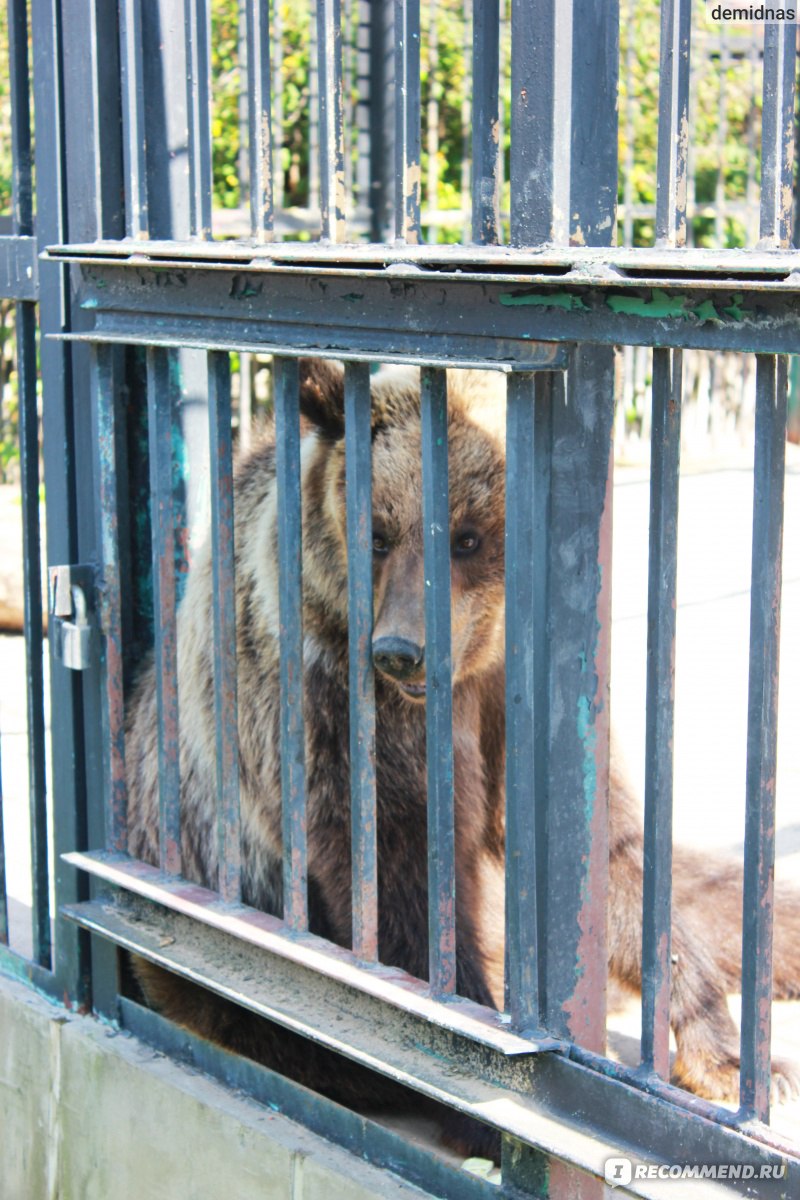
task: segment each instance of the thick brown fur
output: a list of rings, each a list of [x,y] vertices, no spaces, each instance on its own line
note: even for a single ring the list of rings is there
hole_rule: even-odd
[[[458,992],[482,1003],[500,1005],[503,997],[503,889],[504,811],[503,602],[504,456],[496,386],[487,373],[450,372],[449,391],[454,745],[457,888]],[[312,931],[346,946],[351,938],[347,612],[342,370],[338,365],[308,361],[301,369],[301,407],[309,426],[302,449],[305,676],[310,924]],[[282,914],[279,733],[279,649],[274,446],[268,436],[238,467],[235,490],[238,675],[244,899],[251,905]],[[671,1020],[677,1043],[675,1081],[711,1097],[731,1098],[738,1087],[738,1040],[725,998],[738,984],[742,884],[735,866],[688,849],[675,848]],[[380,959],[420,977],[428,973],[424,665],[387,668],[376,676]],[[374,646],[382,637],[424,647],[419,379],[412,371],[394,371],[373,382],[373,532],[375,536]],[[183,872],[192,879],[214,888],[217,875],[212,647],[210,636],[214,599],[210,558],[206,553],[193,567],[179,617],[180,750]],[[389,1090],[364,1072],[343,1077],[335,1059],[142,962],[137,973],[150,1001],[172,1018],[350,1103],[381,1103]],[[611,979],[629,989],[640,988],[642,857],[641,815],[612,753],[610,814],[609,965]],[[158,859],[157,713],[152,668],[143,674],[132,702],[126,749],[132,855],[154,862]],[[774,978],[779,996],[800,995],[800,891],[779,888]],[[792,1066],[778,1064],[773,1078],[779,1095],[797,1085]]]

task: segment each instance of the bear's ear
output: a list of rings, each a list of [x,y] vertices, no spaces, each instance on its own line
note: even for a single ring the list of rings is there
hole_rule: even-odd
[[[300,390],[300,409],[303,415],[326,435],[334,439],[342,438],[344,431],[344,370],[341,364],[335,361],[313,358],[301,358],[299,364]]]

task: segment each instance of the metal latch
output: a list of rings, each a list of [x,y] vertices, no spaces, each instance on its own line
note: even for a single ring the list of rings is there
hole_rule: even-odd
[[[74,670],[84,670],[90,666],[92,661],[93,629],[89,619],[89,606],[87,595],[91,595],[94,577],[93,569],[89,566],[53,566],[49,570],[49,604],[54,655],[68,668]]]

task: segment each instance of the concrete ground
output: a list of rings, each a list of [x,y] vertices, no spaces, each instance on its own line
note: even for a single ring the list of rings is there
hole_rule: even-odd
[[[741,853],[743,840],[752,486],[752,473],[745,460],[734,459],[719,466],[687,466],[681,481],[676,676],[675,782],[675,840]],[[612,719],[632,775],[642,791],[645,735],[644,728],[648,499],[648,471],[639,467],[617,467],[615,491],[612,665]],[[777,873],[800,880],[800,449],[789,445],[786,491],[778,772]],[[7,870],[14,943],[23,951],[30,937],[25,907],[30,901],[27,854],[24,646],[19,637],[0,636],[0,719]],[[775,1004],[775,1051],[800,1060],[800,1002]],[[800,1102],[775,1110],[773,1125],[800,1143]],[[634,1008],[614,1024],[624,1046],[637,1031],[637,1014]]]

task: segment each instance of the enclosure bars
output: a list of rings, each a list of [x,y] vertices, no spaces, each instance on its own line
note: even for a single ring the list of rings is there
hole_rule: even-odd
[[[376,714],[371,642],[373,621],[371,463],[371,401],[369,365],[364,363],[349,363],[345,368],[346,515],[347,519],[350,761],[350,778],[352,825],[352,934],[354,954],[363,961],[373,962],[378,960],[378,888],[375,736]]]
[[[36,311],[34,301],[17,301],[16,322],[23,549],[24,626],[26,653],[26,704],[28,735],[28,768],[32,888],[32,927],[33,961],[43,967],[50,968],[51,948],[45,756],[42,595],[39,508],[39,450],[37,400],[36,339]],[[28,34],[25,0],[11,0],[8,10],[9,81],[11,100],[12,208],[12,235],[16,238],[33,235],[32,159],[28,63]],[[0,925],[6,925],[6,898],[4,874],[0,873]],[[2,854],[2,835],[0,831],[0,858]]]
[[[777,738],[778,668],[784,473],[787,405],[787,367],[785,357],[757,356],[753,531],[743,910],[741,1060],[740,1101],[742,1112],[766,1122],[769,1118],[776,751]],[[777,24],[765,28],[762,136],[762,180],[760,230],[762,244],[786,249],[791,239],[796,48],[797,28],[792,24]]]
[[[272,237],[274,216],[271,96],[271,69],[268,7],[259,0],[245,0],[246,38],[248,141],[248,178],[250,197],[250,232],[253,240],[266,241]]]
[[[214,706],[216,741],[217,829],[218,845],[218,891],[224,900],[235,904],[241,900],[241,840],[237,678],[236,615],[232,425],[229,353],[223,351],[208,353],[210,458],[211,462],[211,518],[214,608]]]
[[[428,817],[428,920],[431,993],[436,997],[456,991],[456,900],[454,803],[453,714],[451,639],[451,540],[448,479],[447,377],[445,371],[422,367],[420,382],[422,437],[422,503],[425,616],[425,680]]]
[[[345,188],[344,159],[341,0],[317,0],[317,45],[319,65],[319,111],[320,197],[321,239],[337,242],[345,239]]]
[[[191,235],[199,239],[211,238],[212,214],[211,210],[212,178],[210,114],[210,12],[207,0],[185,0],[186,96],[188,120],[188,145],[190,213]]]
[[[239,95],[240,142],[245,140],[246,125],[246,157],[240,145],[239,160],[240,183],[246,183],[249,192],[250,234],[253,241],[264,242],[273,239],[275,205],[282,199],[276,192],[277,181],[273,169],[272,124],[272,80],[271,47],[268,6],[265,20],[261,0],[244,0],[240,13],[239,38],[240,67],[246,92]],[[243,352],[240,357],[239,388],[239,442],[242,453],[249,448],[252,417],[252,355]],[[276,68],[275,73],[275,115],[278,130],[282,129],[281,84],[281,37],[280,6],[275,5]],[[242,28],[242,11],[244,11],[244,32]]]
[[[500,159],[502,152],[500,132],[499,87],[500,63],[500,0],[473,0],[473,29],[472,52],[474,90],[472,132],[472,240],[480,244],[495,244],[499,243]]]
[[[132,239],[147,237],[148,231],[147,169],[144,100],[145,95],[142,42],[141,0],[121,0],[119,7],[121,88],[126,211],[126,233]]]
[[[420,238],[421,148],[420,95],[420,0],[393,0],[394,17],[395,127],[394,165],[394,236],[396,241],[416,244]]]
[[[682,350],[653,348],[649,557],[648,589],[644,827],[642,923],[642,1007],[641,1061],[645,1070],[669,1079],[669,1037],[670,1023],[673,752],[678,497],[682,384]],[[691,14],[691,0],[669,0],[661,9],[661,31],[656,220],[657,245],[685,247]]]
[[[273,365],[275,415],[280,647],[280,743],[283,855],[284,920],[292,930],[308,929],[305,761],[302,601],[302,507],[298,363],[296,359],[275,358]]]
[[[153,600],[158,743],[159,857],[161,869],[171,874],[181,875],[180,752],[179,748],[178,657],[176,615],[176,588],[175,517],[173,503],[173,443],[176,406],[179,398],[179,386],[175,377],[178,366],[175,352],[153,347],[147,349],[147,391],[153,579]]]
[[[535,375],[524,373],[509,375],[507,393],[505,575],[506,607],[505,661],[506,665],[506,1006],[516,1030],[533,1030],[540,1026],[539,989],[537,962],[536,845],[535,823],[537,779],[541,778],[535,746],[535,664],[535,659],[538,573],[546,575],[541,559],[535,568],[534,521],[538,510],[534,493],[535,470],[541,457],[535,444]]]
[[[99,469],[98,483],[103,574],[100,592],[100,618],[105,650],[101,671],[105,700],[103,707],[103,741],[106,808],[106,846],[111,851],[127,852],[127,790],[125,770],[125,715],[124,698],[120,553],[119,548],[117,449],[119,438],[116,407],[117,403],[113,367],[113,348],[107,344],[92,347],[91,359],[93,404]]]

